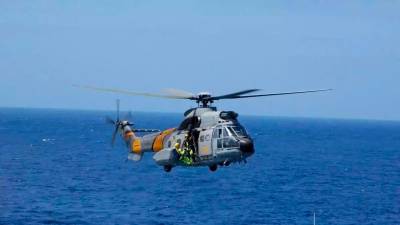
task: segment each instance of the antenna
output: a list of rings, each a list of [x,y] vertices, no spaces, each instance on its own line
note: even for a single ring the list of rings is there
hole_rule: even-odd
[[[118,99],[116,100],[117,114],[117,121],[121,120],[120,119],[119,117],[120,113],[120,99]]]

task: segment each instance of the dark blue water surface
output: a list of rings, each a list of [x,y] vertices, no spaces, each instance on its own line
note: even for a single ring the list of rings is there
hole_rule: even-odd
[[[262,117],[240,117],[241,121],[256,140],[256,154],[245,164],[236,164],[213,173],[206,168],[174,168],[171,173],[166,173],[153,162],[150,153],[138,164],[127,160],[127,153],[121,141],[113,150],[110,146],[112,127],[104,122],[104,115],[114,115],[110,112],[9,109],[0,109],[0,224],[312,224],[314,211],[316,216],[316,224],[400,224],[400,123],[391,122],[276,118]],[[135,123],[142,128],[166,128],[173,127],[180,122],[181,116],[176,114],[158,114],[134,113]]]

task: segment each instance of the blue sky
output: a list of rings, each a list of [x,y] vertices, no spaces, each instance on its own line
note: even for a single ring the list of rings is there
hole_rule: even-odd
[[[282,116],[356,118],[400,120],[400,114],[400,46],[400,1],[188,1],[146,1],[0,1],[0,106],[95,109],[114,109],[114,98],[120,98],[125,109],[141,111],[180,112],[195,104],[188,102],[130,97],[94,92],[73,88],[70,84],[77,84],[119,88],[147,92],[157,92],[165,88],[176,88],[197,92],[205,90],[218,94],[250,88],[260,88],[267,92],[292,91],[325,88],[334,88],[335,92],[218,102],[220,109],[231,109],[243,114]]]

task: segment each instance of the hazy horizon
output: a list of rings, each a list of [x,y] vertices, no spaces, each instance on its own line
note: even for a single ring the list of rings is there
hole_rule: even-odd
[[[264,115],[244,114],[236,111],[239,115],[239,117],[253,117],[270,118],[293,119],[328,120],[358,121],[367,121],[388,122],[392,122],[399,123],[400,120],[386,119],[357,118],[350,118],[352,117],[347,118],[341,117],[342,118],[334,117],[323,117],[325,116],[317,117],[306,116],[274,115],[270,115],[266,114]],[[108,117],[112,118],[116,116],[115,108],[113,109],[92,109],[88,108],[84,109],[78,108],[62,108],[40,107],[17,107],[19,106],[12,107],[8,107],[0,106],[0,109],[13,110],[37,110],[62,111],[85,112],[95,112],[93,113],[102,112],[106,113]],[[180,116],[184,119],[184,112],[188,109],[184,109],[180,112],[176,111],[147,111],[126,109],[122,108],[120,112],[122,117],[124,117],[124,114],[130,113],[137,114],[171,114],[175,116]],[[223,109],[217,107],[218,110],[225,111],[232,111],[229,109]],[[137,118],[133,117],[132,119],[126,118],[121,119],[135,120]]]

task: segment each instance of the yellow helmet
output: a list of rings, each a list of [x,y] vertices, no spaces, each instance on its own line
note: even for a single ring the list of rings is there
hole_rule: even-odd
[[[180,144],[179,143],[175,143],[175,148],[179,148]]]

